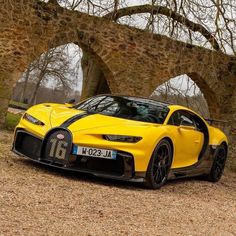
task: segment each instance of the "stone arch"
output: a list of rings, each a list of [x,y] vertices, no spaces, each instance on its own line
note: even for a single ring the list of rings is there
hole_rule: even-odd
[[[196,84],[202,93],[207,103],[210,115],[213,118],[219,118],[220,114],[220,99],[218,91],[224,89],[224,84],[219,83],[219,77],[213,65],[209,64],[210,73],[207,69],[207,68],[204,63],[199,62],[201,63],[196,62],[194,65],[177,65],[173,73],[174,77],[185,74]],[[221,88],[218,87],[221,86]]]
[[[229,64],[231,69],[235,63],[235,59],[222,53],[209,50],[205,48],[192,45],[174,40],[162,35],[154,35],[142,30],[137,29],[128,26],[120,25],[103,18],[88,15],[80,12],[72,11],[63,8],[51,1],[46,2],[26,0],[22,9],[22,1],[13,0],[10,4],[7,0],[0,10],[1,22],[0,43],[0,103],[5,105],[2,110],[6,110],[7,106],[6,90],[10,93],[10,89],[19,72],[23,72],[29,62],[40,55],[49,48],[76,41],[83,50],[91,52],[90,54],[95,56],[101,67],[106,75],[111,92],[148,96],[154,90],[157,85],[166,81],[170,78],[182,74],[191,74],[199,84],[203,84],[200,80],[205,80],[206,85],[201,87],[206,88],[205,97],[209,87],[209,100],[213,111],[214,104],[215,93],[221,95],[227,92],[227,99],[231,100],[233,87],[229,91],[230,82],[235,80],[235,74],[229,70]],[[8,12],[12,11],[12,5],[15,9],[13,18]],[[0,114],[0,123],[4,118]],[[195,76],[195,71],[199,76]],[[220,101],[219,97],[215,101]],[[226,99],[221,99],[220,104],[221,102]]]
[[[68,44],[73,43],[77,45],[82,49],[83,55],[87,55],[83,58],[83,62],[85,66],[86,64],[86,56],[88,56],[100,69],[105,79],[105,86],[107,86],[109,90],[111,85],[114,79],[114,76],[112,71],[113,70],[109,68],[109,63],[107,63],[107,56],[102,46],[102,41],[98,41],[94,42],[94,38],[89,34],[86,34],[86,31],[82,31],[78,32],[78,30],[73,28],[71,30],[67,30],[67,34],[66,35],[64,31],[56,33],[54,38],[50,39],[47,44],[35,53],[35,49],[34,52],[33,57],[30,57],[30,61],[31,63],[34,59],[47,51],[52,48],[60,47],[60,46]]]
[[[91,43],[90,42],[84,43],[82,39],[81,42],[79,39],[75,37],[75,39],[71,38],[65,38],[65,40],[61,41],[60,39],[59,44],[57,40],[56,39],[56,43],[49,43],[50,47],[57,47],[65,44],[74,43],[80,47],[82,49],[83,53],[91,59],[98,65],[107,81],[109,87],[112,81],[113,81],[114,77],[112,70],[112,69],[109,68],[109,64],[104,56],[105,56],[104,52],[102,49],[102,47],[101,42]],[[89,35],[84,34],[85,39],[86,38],[89,38]],[[86,64],[86,56],[84,59],[84,63]],[[58,34],[57,37],[60,37],[60,34]],[[90,36],[90,41],[93,41]]]
[[[219,118],[220,114],[220,111],[219,100],[216,92],[212,90],[212,89],[207,82],[207,78],[204,79],[199,73],[193,72],[192,73],[188,73],[178,74],[170,78],[167,77],[163,79],[163,78],[160,80],[158,80],[162,82],[160,85],[158,82],[158,86],[163,85],[166,81],[167,83],[170,79],[174,79],[180,76],[185,75],[191,79],[197,86],[203,95],[208,107],[210,115],[210,117],[215,118]]]
[[[100,46],[96,45],[93,47],[89,44],[85,44],[77,39],[76,38],[72,38],[66,37],[62,40],[62,38],[59,40],[56,39],[59,38],[65,33],[61,33],[63,34],[58,34],[54,40],[50,41],[46,47],[43,50],[36,54],[34,54],[34,56],[30,61],[28,65],[34,60],[36,59],[36,56],[39,57],[48,50],[72,43],[76,44],[82,51],[83,52],[83,56],[81,61],[82,67],[83,72],[84,72],[84,68],[86,68],[86,64],[88,63],[87,57],[89,57],[89,59],[95,66],[99,67],[99,71],[102,75],[103,80],[96,81],[95,77],[93,81],[88,81],[84,80],[83,85],[82,91],[84,91],[83,98],[94,95],[89,93],[90,91],[86,91],[86,88],[89,86],[91,91],[93,90],[94,90],[95,95],[97,93],[105,92],[110,93],[111,91],[110,85],[113,81],[114,80],[114,76],[111,69],[109,68],[109,64],[107,64],[103,57],[103,50],[101,53]],[[26,65],[21,73],[23,73],[27,67]],[[87,82],[89,82],[88,86],[84,86]],[[86,70],[85,73],[83,77],[86,78]],[[94,89],[91,89],[91,87],[94,87]],[[100,84],[97,83],[100,82]]]
[[[219,98],[215,90],[214,92],[207,82],[207,77],[205,80],[202,76],[195,72],[192,73],[189,73],[187,74],[197,85],[200,89],[204,96],[208,105],[209,113],[210,111],[210,116],[213,118],[219,118],[220,114],[220,109]]]

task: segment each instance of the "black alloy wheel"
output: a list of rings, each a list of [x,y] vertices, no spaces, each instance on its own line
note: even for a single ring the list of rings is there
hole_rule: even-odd
[[[211,170],[208,176],[207,176],[209,181],[214,182],[218,182],[220,179],[223,173],[227,157],[227,152],[226,148],[222,143],[215,151],[213,164],[212,165]]]
[[[164,139],[156,146],[149,163],[148,169],[146,174],[145,185],[148,188],[154,189],[158,189],[163,185],[164,185],[167,179],[170,169],[172,161],[172,149],[170,144],[168,140]]]

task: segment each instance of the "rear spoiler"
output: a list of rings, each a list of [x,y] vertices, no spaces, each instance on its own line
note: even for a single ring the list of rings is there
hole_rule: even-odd
[[[226,124],[229,122],[225,120],[214,119],[208,118],[204,118],[211,126],[213,123]]]

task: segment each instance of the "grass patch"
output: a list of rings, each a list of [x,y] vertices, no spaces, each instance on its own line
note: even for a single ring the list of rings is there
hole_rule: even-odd
[[[24,103],[18,102],[11,100],[9,104],[9,107],[20,109],[21,109],[25,110],[29,108],[29,105]]]
[[[6,123],[5,125],[6,129],[10,130],[14,130],[14,129],[19,122],[21,118],[21,115],[19,114],[15,114],[8,112],[6,118]]]

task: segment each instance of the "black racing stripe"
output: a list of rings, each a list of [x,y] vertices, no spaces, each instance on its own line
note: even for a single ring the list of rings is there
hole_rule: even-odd
[[[64,122],[59,126],[62,128],[67,128],[75,122],[81,119],[90,115],[92,114],[87,114],[89,113],[85,112],[81,114],[78,114],[70,118]]]

